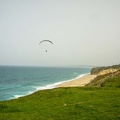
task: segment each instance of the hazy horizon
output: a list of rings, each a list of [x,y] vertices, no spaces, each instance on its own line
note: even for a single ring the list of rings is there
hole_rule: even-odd
[[[120,0],[59,0],[22,0],[18,1],[14,0],[0,0],[0,65],[30,66],[66,66],[77,65],[100,66],[109,66],[113,65],[120,64],[120,57],[119,52],[120,54]],[[52,41],[54,45],[47,44],[43,44],[39,45],[40,41],[45,39],[48,39]]]

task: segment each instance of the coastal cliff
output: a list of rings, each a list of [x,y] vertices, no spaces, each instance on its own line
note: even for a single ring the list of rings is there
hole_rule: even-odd
[[[92,81],[85,86],[96,86],[103,87],[107,81],[111,79],[112,78],[116,78],[114,77],[120,76],[120,63],[119,65],[115,65],[106,67],[101,67],[93,68],[91,71],[91,75],[97,75],[97,77]]]
[[[116,65],[104,67],[100,67],[94,68],[91,70],[91,74],[96,75],[104,75],[109,73],[113,73],[119,70],[120,70],[120,64],[118,65]]]

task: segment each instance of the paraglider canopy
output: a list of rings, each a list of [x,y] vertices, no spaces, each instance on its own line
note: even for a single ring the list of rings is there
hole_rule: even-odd
[[[49,40],[43,40],[38,44],[41,44],[43,42],[51,42],[49,43],[53,44],[53,42]]]
[[[39,45],[45,42],[47,42],[53,45],[53,42],[49,40],[44,40],[40,41]],[[46,52],[48,51],[46,50],[45,50]]]

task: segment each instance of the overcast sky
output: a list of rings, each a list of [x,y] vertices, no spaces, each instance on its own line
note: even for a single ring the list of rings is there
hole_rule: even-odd
[[[120,0],[0,0],[0,65],[35,65],[41,66],[70,65],[112,65],[120,63]],[[44,39],[50,39],[54,44],[52,45],[49,43],[39,44],[39,42]]]

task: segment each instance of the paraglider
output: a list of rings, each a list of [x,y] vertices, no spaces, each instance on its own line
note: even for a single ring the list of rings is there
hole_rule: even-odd
[[[41,44],[43,42],[51,42],[49,43],[53,44],[53,42],[49,40],[43,40],[38,44]]]
[[[40,41],[39,45],[43,43],[44,42],[48,42],[53,45],[53,42],[49,40],[43,40],[41,41]],[[47,53],[47,50],[46,51]]]

